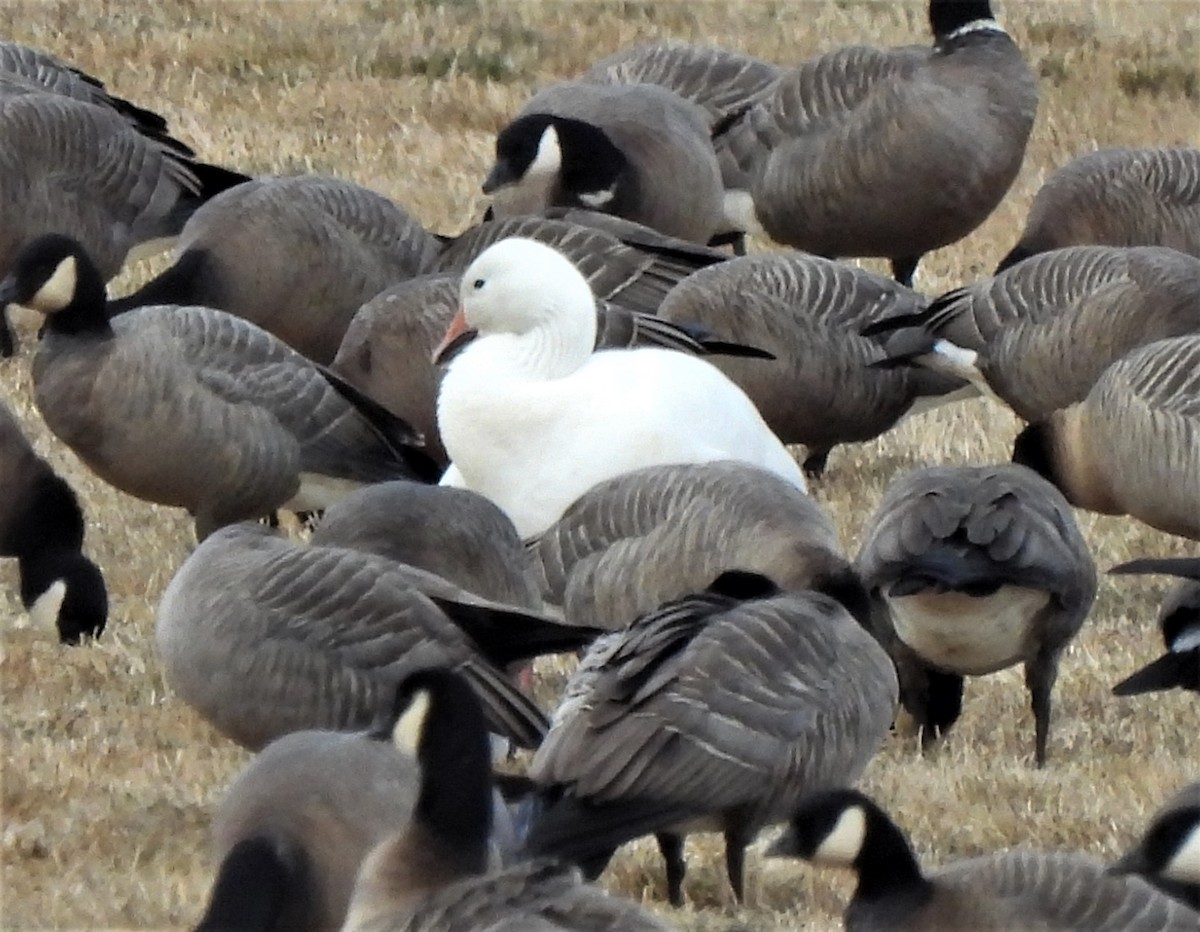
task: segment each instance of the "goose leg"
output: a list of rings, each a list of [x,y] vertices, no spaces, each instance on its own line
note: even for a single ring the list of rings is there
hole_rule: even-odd
[[[921,257],[910,257],[892,258],[891,265],[894,279],[906,287],[912,288],[914,276]]]
[[[684,855],[684,840],[682,836],[664,832],[660,832],[655,835],[661,853],[664,859],[666,868],[668,892],[668,898],[671,905],[676,908],[682,907],[683,903],[682,886],[686,870]]]
[[[1045,767],[1051,708],[1051,699],[1053,687],[1057,677],[1057,654],[1039,654],[1026,664],[1025,671],[1026,684],[1030,693],[1032,709],[1035,721],[1035,757],[1038,768]]]
[[[928,673],[928,684],[926,697],[925,716],[926,728],[923,737],[923,746],[926,746],[936,738],[945,734],[960,715],[964,690],[964,676],[930,669]]]
[[[727,828],[724,833],[726,869],[728,878],[736,901],[739,905],[744,904],[744,878],[745,848],[750,839],[745,831],[737,828]]]
[[[10,357],[14,355],[15,349],[15,345],[8,319],[7,307],[0,308],[0,357]]]
[[[814,479],[820,479],[826,468],[829,450],[810,452],[802,464],[802,469],[807,478]]]

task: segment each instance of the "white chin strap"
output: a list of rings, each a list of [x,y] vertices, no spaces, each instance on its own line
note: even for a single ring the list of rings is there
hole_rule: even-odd
[[[943,45],[968,34],[977,33],[1008,34],[994,19],[978,19],[967,23],[955,29],[941,38],[939,44]]]

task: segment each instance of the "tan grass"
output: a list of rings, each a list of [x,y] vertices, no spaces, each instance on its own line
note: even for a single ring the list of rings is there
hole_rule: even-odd
[[[665,36],[721,44],[785,63],[844,42],[925,42],[924,2],[490,2],[486,0],[220,3],[201,0],[6,1],[0,8],[0,34],[48,49],[105,79],[114,92],[159,111],[209,159],[252,171],[330,171],[368,184],[399,200],[439,232],[457,230],[479,215],[491,133],[532,89],[633,41]],[[223,787],[248,756],[214,734],[165,687],[152,640],[156,599],[193,542],[182,514],[136,501],[103,485],[46,431],[30,402],[27,329],[23,357],[0,365],[0,384],[40,449],[79,489],[89,520],[88,548],[106,570],[114,614],[103,640],[85,649],[61,649],[51,631],[22,628],[13,564],[0,566],[0,674],[4,703],[0,926],[10,928],[185,927],[199,916],[211,877],[206,827]],[[1032,723],[1018,670],[969,682],[963,717],[941,751],[921,758],[910,740],[894,738],[870,767],[863,785],[891,808],[930,863],[1020,843],[1112,855],[1134,835],[1148,811],[1184,780],[1197,779],[1195,697],[1176,695],[1117,701],[1107,694],[1112,683],[1158,651],[1153,619],[1164,581],[1104,579],[1094,614],[1062,663],[1047,770],[1031,769]],[[1025,167],[1011,194],[983,229],[923,262],[918,285],[933,293],[986,274],[1013,242],[1032,195],[1045,174],[1074,154],[1101,144],[1200,143],[1196,85],[1200,8],[1193,2],[1000,2],[1006,21],[1043,77],[1041,108]],[[815,495],[831,510],[850,552],[889,479],[913,465],[1005,460],[1018,423],[1007,413],[982,401],[916,418],[875,443],[837,451]],[[748,860],[749,907],[731,908],[716,839],[690,842],[689,908],[675,917],[686,929],[834,929],[850,888],[846,879],[794,864]],[[1124,519],[1078,516],[1101,568],[1133,555],[1197,553],[1199,548]],[[612,890],[661,905],[662,869],[654,848],[642,842],[621,854],[603,880]],[[117,282],[123,292],[163,264],[160,259]]]

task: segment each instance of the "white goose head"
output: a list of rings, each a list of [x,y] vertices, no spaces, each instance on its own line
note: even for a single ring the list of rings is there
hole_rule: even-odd
[[[472,341],[473,345],[460,357],[503,359],[510,366],[543,378],[559,378],[579,368],[593,350],[596,337],[596,301],[587,280],[565,255],[535,240],[515,237],[497,242],[480,254],[465,271],[459,288],[460,307],[433,359],[440,362],[456,349]],[[460,364],[457,358],[450,367]]]

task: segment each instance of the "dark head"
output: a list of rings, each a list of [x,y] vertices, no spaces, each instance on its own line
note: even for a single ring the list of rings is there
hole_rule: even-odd
[[[929,0],[929,18],[931,31],[939,45],[943,39],[970,24],[982,21],[995,21],[989,0]]]
[[[816,864],[856,870],[859,877],[857,896],[876,897],[891,893],[908,893],[928,888],[905,836],[880,807],[866,795],[854,789],[845,788],[818,792],[802,801],[784,832],[767,851],[769,857],[799,857]]]
[[[1014,464],[1025,466],[1052,483],[1055,483],[1054,450],[1050,426],[1044,422],[1029,424],[1020,432],[1014,442],[1012,460]]]
[[[604,211],[615,197],[617,186],[629,162],[601,128],[581,120],[544,114],[531,114],[517,119],[498,135],[496,143],[496,162],[483,185],[483,192],[489,194],[507,186],[536,181],[546,185],[552,193],[552,206],[577,206]]]
[[[68,332],[86,329],[97,317],[107,327],[105,283],[94,263],[77,241],[61,234],[47,234],[38,237],[26,245],[17,256],[11,274],[0,283],[0,307],[15,303],[46,315],[48,329]]]
[[[1031,257],[1038,254],[1037,251],[1026,246],[1021,243],[1017,243],[1001,260],[993,274],[998,275],[1010,268]]]
[[[1200,893],[1200,805],[1193,804],[1169,809],[1157,816],[1137,845],[1110,867],[1110,872],[1119,874],[1132,873],[1142,875],[1153,882],[1163,880],[1196,888]]]
[[[479,862],[471,868],[479,873],[486,869],[492,816],[493,788],[490,753],[490,739],[481,703],[463,676],[444,668],[428,668],[409,675],[398,686],[390,716],[371,730],[374,737],[389,733],[397,747],[415,755],[421,768],[421,785],[413,820],[430,836]]]
[[[755,572],[739,570],[728,570],[721,573],[708,587],[708,591],[713,593],[742,601],[770,598],[780,593],[778,585],[765,575]]]
[[[104,630],[108,615],[108,597],[103,575],[94,563],[77,550],[41,551],[20,561],[22,600],[36,628],[55,622],[62,644],[78,644],[83,636],[96,637]]]

